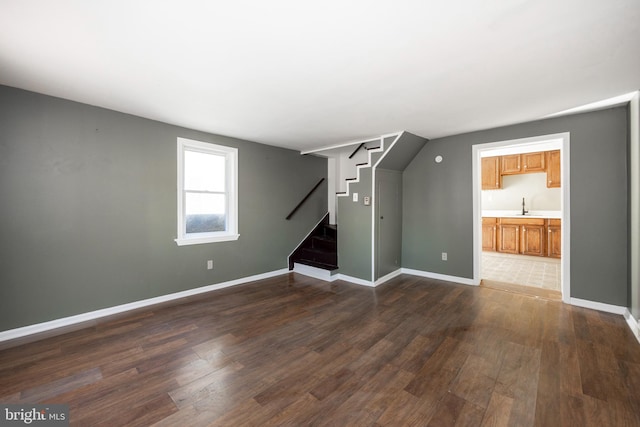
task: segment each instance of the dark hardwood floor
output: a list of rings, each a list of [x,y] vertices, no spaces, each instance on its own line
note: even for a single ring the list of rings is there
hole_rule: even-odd
[[[640,347],[622,317],[565,305],[559,302],[488,288],[466,286],[403,275],[375,289],[338,282],[331,284],[292,274],[217,291],[171,306],[140,312],[86,329],[0,351],[0,403],[64,403],[70,405],[71,424],[91,426],[187,426],[343,425],[382,426],[640,426]]]

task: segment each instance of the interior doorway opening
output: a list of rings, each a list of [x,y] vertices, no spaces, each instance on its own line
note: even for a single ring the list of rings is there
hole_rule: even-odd
[[[473,162],[474,266],[474,283],[554,299],[570,300],[569,254],[569,133],[535,137],[473,145]]]

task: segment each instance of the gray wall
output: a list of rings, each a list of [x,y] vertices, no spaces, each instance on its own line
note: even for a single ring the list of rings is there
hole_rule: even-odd
[[[374,215],[375,225],[375,280],[395,271],[402,266],[402,172],[424,146],[428,140],[404,131],[394,146],[387,150],[379,164],[376,166],[375,185],[376,192],[375,203],[376,214]]]
[[[372,205],[365,206],[363,201],[365,196],[371,197],[372,183],[372,168],[362,168],[360,172],[360,182],[349,184],[350,194],[345,197],[338,197],[338,260],[339,268],[336,272],[368,281],[372,280],[371,267],[372,247],[371,240],[372,224],[371,213]],[[358,202],[352,201],[353,192],[359,194]]]
[[[627,306],[628,298],[627,242],[628,238],[627,177],[627,138],[628,120],[626,107],[606,110],[539,121],[438,139],[429,141],[403,173],[403,267],[466,278],[473,278],[472,145],[476,144],[566,132],[570,132],[571,274],[571,297],[623,306]],[[439,154],[445,158],[441,164],[434,163],[433,158]],[[441,261],[441,252],[448,252],[448,261]]]
[[[327,211],[326,191],[318,191],[289,222],[284,217],[327,171],[325,159],[301,155],[293,151],[195,131],[116,112],[11,88],[0,86],[0,270],[0,331],[157,296],[286,268],[288,254]],[[239,241],[178,247],[173,240],[176,236],[176,137],[184,137],[239,148]],[[214,259],[214,270],[206,270],[207,259]]]
[[[389,170],[404,171],[407,166],[424,146],[428,140],[412,134],[408,132],[403,132],[394,146],[386,151],[383,158],[380,162],[377,167]],[[385,149],[393,141],[385,141]]]
[[[630,249],[629,253],[630,267],[630,307],[632,315],[636,320],[640,319],[640,91],[636,93],[630,104],[629,112],[630,114],[630,133],[629,137],[630,145],[629,151],[630,177]]]
[[[375,231],[376,275],[374,281],[399,269],[402,264],[402,171],[376,168],[376,184],[375,211],[374,219],[376,224]]]

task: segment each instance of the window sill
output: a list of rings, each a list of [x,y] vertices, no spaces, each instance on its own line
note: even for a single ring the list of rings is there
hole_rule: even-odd
[[[190,245],[211,243],[229,241],[233,241],[238,240],[240,234],[229,234],[225,235],[217,236],[212,236],[193,238],[184,238],[174,239],[178,246],[183,246]]]

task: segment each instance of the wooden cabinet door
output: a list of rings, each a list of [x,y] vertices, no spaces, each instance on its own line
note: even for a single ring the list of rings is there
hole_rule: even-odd
[[[541,256],[545,256],[545,227],[542,225],[522,225],[521,253],[526,255]]]
[[[500,225],[499,230],[499,244],[498,251],[505,253],[518,254],[520,251],[520,225],[515,225],[506,224],[504,225]]]
[[[534,153],[528,153],[522,154],[523,173],[534,172],[546,172],[545,161],[545,152],[536,152]]]
[[[502,178],[500,172],[500,156],[493,157],[482,158],[481,166],[482,170],[482,190],[486,190],[499,189],[502,187]]]
[[[547,172],[547,188],[557,188],[561,187],[561,175],[560,150],[555,150],[546,152],[547,154],[546,164]]]
[[[547,256],[557,258],[561,258],[561,231],[560,220],[550,220],[550,223],[548,227],[547,246]]]
[[[521,154],[516,154],[514,155],[506,155],[502,156],[501,161],[501,174],[506,175],[513,174],[517,174],[521,173],[522,169],[521,164]]]
[[[496,245],[497,241],[496,236],[496,218],[483,218],[482,233],[482,251],[496,251]],[[490,221],[484,221],[488,219]]]

